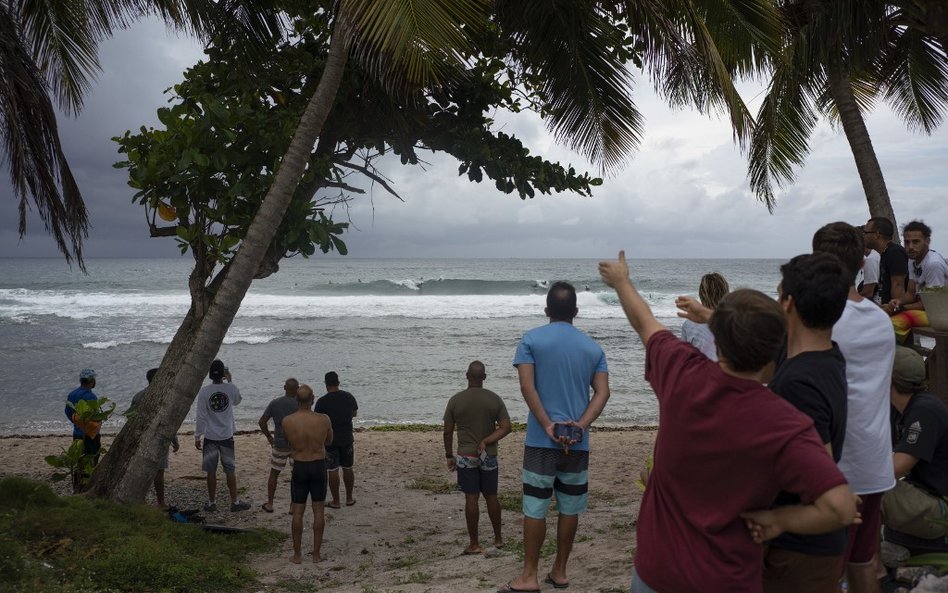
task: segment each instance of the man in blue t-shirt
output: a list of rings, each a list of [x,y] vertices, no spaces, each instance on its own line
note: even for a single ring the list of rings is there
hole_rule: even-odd
[[[94,455],[93,466],[98,463],[101,446],[101,436],[98,431],[98,423],[84,423],[74,416],[76,412],[75,407],[80,400],[96,401],[97,397],[92,390],[96,384],[96,374],[93,369],[87,368],[80,371],[80,385],[68,394],[64,410],[67,418],[73,425],[73,440],[83,440],[83,455]],[[88,476],[76,472],[73,476],[73,486],[75,491],[79,490],[82,484]]]
[[[545,539],[547,511],[555,490],[559,514],[556,558],[544,581],[556,588],[566,588],[569,583],[566,570],[568,558],[578,525],[578,515],[587,509],[589,443],[588,428],[601,413],[610,395],[605,353],[596,342],[571,324],[577,313],[575,288],[566,282],[557,282],[549,289],[545,311],[550,323],[524,333],[512,363],[518,370],[521,392],[529,409],[523,466],[524,560],[521,574],[498,590],[503,591],[539,591],[538,565],[540,549]]]

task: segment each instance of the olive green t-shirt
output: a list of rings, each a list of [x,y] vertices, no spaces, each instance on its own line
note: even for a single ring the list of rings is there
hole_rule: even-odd
[[[449,400],[444,416],[444,421],[453,421],[457,432],[457,455],[477,456],[477,445],[484,438],[494,432],[499,422],[503,420],[509,420],[509,415],[502,399],[492,391],[482,388],[470,388],[456,394]],[[486,446],[487,455],[497,455],[497,443]]]

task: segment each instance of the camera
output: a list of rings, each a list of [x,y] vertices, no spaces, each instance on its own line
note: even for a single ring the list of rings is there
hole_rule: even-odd
[[[554,436],[558,438],[563,437],[578,442],[582,440],[583,436],[583,429],[579,426],[560,423],[554,423]]]

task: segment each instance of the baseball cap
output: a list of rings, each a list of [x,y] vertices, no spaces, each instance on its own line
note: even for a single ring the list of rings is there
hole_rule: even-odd
[[[926,378],[926,371],[925,364],[921,356],[915,351],[909,348],[897,345],[895,355],[892,379],[900,383],[910,385],[918,385],[925,382]]]
[[[221,360],[214,360],[210,366],[209,373],[209,377],[213,380],[219,379],[223,378],[225,374],[226,368],[224,364]]]
[[[80,380],[88,380],[96,378],[96,373],[93,369],[89,368],[84,368],[86,369],[82,369],[79,376]]]

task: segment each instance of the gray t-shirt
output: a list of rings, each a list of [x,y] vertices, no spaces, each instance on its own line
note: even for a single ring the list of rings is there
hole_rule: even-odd
[[[272,400],[268,405],[263,414],[263,418],[268,419],[273,419],[275,427],[273,433],[273,447],[282,450],[289,450],[290,447],[284,436],[282,426],[282,422],[285,417],[295,412],[299,409],[299,403],[295,397],[282,396]]]

